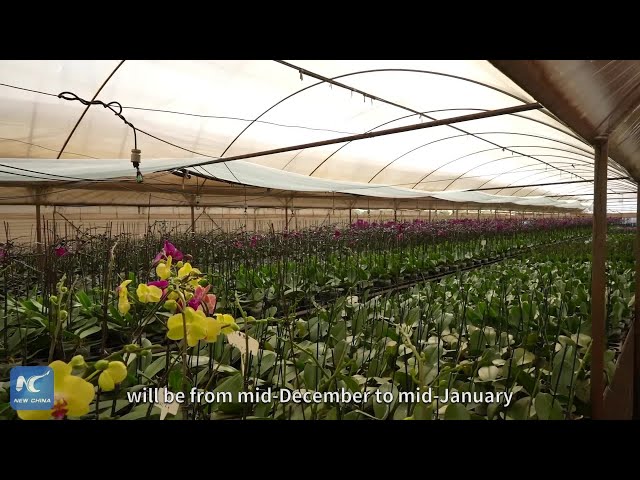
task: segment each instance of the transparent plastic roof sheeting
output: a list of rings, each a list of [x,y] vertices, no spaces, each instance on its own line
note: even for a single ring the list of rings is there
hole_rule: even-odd
[[[0,182],[58,180],[102,179],[135,176],[128,158],[134,145],[133,130],[106,108],[58,98],[59,92],[71,92],[82,98],[121,103],[123,117],[137,128],[137,143],[142,152],[142,173],[188,167],[197,174],[249,185],[304,191],[326,191],[394,198],[429,196],[450,200],[496,203],[508,201],[518,204],[589,209],[592,201],[593,177],[593,148],[545,110],[536,110],[348,142],[204,166],[192,166],[216,158],[234,156],[531,103],[536,101],[486,61],[289,61],[294,65],[374,96],[375,100],[346,88],[324,82],[276,61],[124,61],[95,61],[0,61],[0,158]],[[636,210],[620,193],[636,188],[630,181],[609,181],[609,208],[610,212]],[[611,160],[608,177],[627,177],[627,172]]]

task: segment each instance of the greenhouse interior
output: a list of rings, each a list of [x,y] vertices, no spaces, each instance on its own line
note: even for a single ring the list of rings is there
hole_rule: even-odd
[[[640,171],[640,61],[614,60],[95,60],[1,60],[0,73],[0,420],[628,420],[640,418],[640,313],[635,302],[640,255],[637,227]]]

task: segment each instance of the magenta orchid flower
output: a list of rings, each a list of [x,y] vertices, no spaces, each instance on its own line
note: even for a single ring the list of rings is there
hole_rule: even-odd
[[[152,281],[147,283],[148,286],[155,286],[163,290],[167,288],[169,284],[170,283],[166,280],[160,280],[156,281]]]
[[[56,255],[56,256],[60,257],[67,256],[65,255],[69,254],[69,250],[64,246],[63,247],[62,245],[55,248],[54,251]]]
[[[170,256],[171,256],[173,261],[180,261],[184,259],[184,254],[179,250],[169,241],[165,240],[162,250],[158,253],[154,259],[153,263],[154,265]]]
[[[177,249],[173,244],[167,241],[165,241],[164,247],[164,251],[165,251],[167,256],[171,256],[173,260],[178,261],[179,261],[183,260],[184,256],[182,252]]]

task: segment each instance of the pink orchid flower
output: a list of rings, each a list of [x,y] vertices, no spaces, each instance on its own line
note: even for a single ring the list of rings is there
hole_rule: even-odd
[[[205,300],[205,297],[211,287],[210,285],[206,287],[197,286],[195,290],[193,297],[189,300],[188,305],[195,310],[197,310],[201,303]]]
[[[204,299],[203,302],[207,309],[208,314],[211,315],[214,313],[216,306],[217,300],[216,295],[212,294],[207,294]]]

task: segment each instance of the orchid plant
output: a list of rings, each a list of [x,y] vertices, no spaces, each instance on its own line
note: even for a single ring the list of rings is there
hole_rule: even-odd
[[[167,321],[167,338],[174,340],[186,339],[186,344],[190,347],[195,346],[199,341],[214,342],[220,333],[229,333],[238,329],[233,316],[215,313],[216,303],[216,296],[209,292],[211,287],[200,270],[192,266],[190,262],[184,262],[185,255],[170,242],[166,240],[163,247],[154,259],[153,263],[158,280],[138,284],[136,291],[137,300],[141,303],[161,303],[165,309],[174,314]],[[129,300],[131,294],[128,289],[131,280],[124,280],[117,289],[118,299],[118,307],[121,314],[127,314],[131,307]]]
[[[208,343],[216,342],[220,335],[230,333],[238,329],[235,319],[229,314],[216,313],[216,296],[209,292],[211,288],[199,269],[193,267],[185,255],[170,242],[165,241],[163,248],[152,261],[158,279],[145,283],[139,283],[135,289],[135,296],[129,289],[133,281],[129,279],[122,281],[116,290],[118,312],[122,315],[129,315],[132,308],[131,299],[135,299],[140,304],[153,304],[173,313],[166,322],[166,336],[168,340],[183,341],[183,352],[202,341]],[[86,363],[83,355],[77,355],[68,363],[57,359],[49,364],[54,372],[55,403],[51,410],[20,410],[17,415],[23,419],[63,419],[67,417],[80,417],[89,413],[89,406],[96,395],[95,387],[92,381],[97,383],[98,393],[112,391],[128,378],[127,364],[117,359],[128,355],[145,353],[153,349],[153,345],[142,346],[130,343],[117,352],[90,364]],[[58,295],[51,297],[55,305],[65,305],[64,297],[68,292],[63,279],[58,285]],[[68,313],[59,306],[59,326],[67,319]]]

